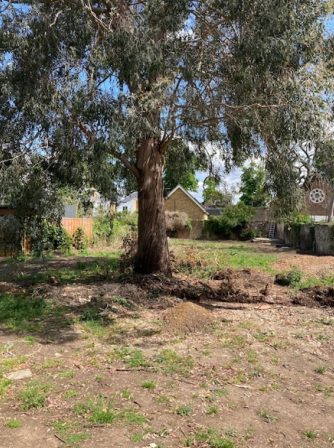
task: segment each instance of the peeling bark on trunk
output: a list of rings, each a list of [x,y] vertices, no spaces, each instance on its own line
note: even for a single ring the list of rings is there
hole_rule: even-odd
[[[329,206],[328,213],[328,221],[330,224],[333,220],[334,204],[334,190],[332,190],[331,193]]]
[[[135,262],[135,272],[143,274],[148,274],[160,272],[171,276],[171,271],[166,228],[165,214],[163,192],[163,177],[164,157],[162,152],[159,147],[159,141],[152,139],[148,139],[140,147],[137,154],[138,184],[138,206],[139,210],[138,223],[138,245],[137,254]]]

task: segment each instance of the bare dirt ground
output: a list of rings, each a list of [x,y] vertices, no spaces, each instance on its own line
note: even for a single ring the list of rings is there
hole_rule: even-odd
[[[159,278],[133,283],[125,279],[108,278],[109,271],[98,271],[99,277],[93,281],[96,269],[93,273],[79,266],[80,275],[68,275],[77,263],[91,260],[75,258],[46,261],[37,267],[28,263],[13,267],[3,266],[0,303],[0,379],[0,446],[11,448],[67,447],[164,448],[196,447],[205,448],[280,448],[329,447],[334,445],[334,315],[332,307],[324,307],[314,299],[305,306],[296,305],[296,297],[305,294],[273,284],[273,274],[251,269],[219,272],[218,279],[203,282],[179,273],[175,282],[164,284]],[[14,321],[5,317],[6,308],[1,308],[1,303],[20,294],[28,300],[45,299],[35,315],[31,314],[28,321],[20,320],[19,309],[21,302],[13,302],[9,311],[18,318]],[[324,258],[290,254],[279,254],[275,263],[283,270],[303,263],[308,258],[310,265],[327,262]],[[31,378],[19,380],[7,380],[8,374],[30,368]],[[193,291],[198,300],[189,302],[176,297]],[[207,300],[207,295],[221,293],[221,300]],[[334,260],[330,258],[327,265],[334,266]],[[42,269],[43,277],[35,279]]]

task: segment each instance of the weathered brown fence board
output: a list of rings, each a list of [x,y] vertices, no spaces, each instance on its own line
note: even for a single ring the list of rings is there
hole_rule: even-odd
[[[88,239],[92,239],[93,237],[93,218],[62,218],[62,225],[65,230],[71,235],[75,234],[74,233],[79,227],[83,229],[85,235]]]

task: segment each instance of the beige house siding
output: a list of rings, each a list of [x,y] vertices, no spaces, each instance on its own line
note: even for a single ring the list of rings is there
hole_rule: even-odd
[[[166,199],[165,204],[165,209],[168,211],[177,211],[187,213],[190,220],[203,221],[208,219],[208,214],[203,211],[189,196],[180,189],[177,189]]]

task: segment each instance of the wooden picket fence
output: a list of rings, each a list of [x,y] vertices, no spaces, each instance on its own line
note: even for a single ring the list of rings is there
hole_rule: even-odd
[[[92,240],[93,238],[93,218],[87,217],[89,218],[62,218],[62,225],[65,231],[71,235],[73,235],[75,231],[79,228],[82,228],[88,240]]]

